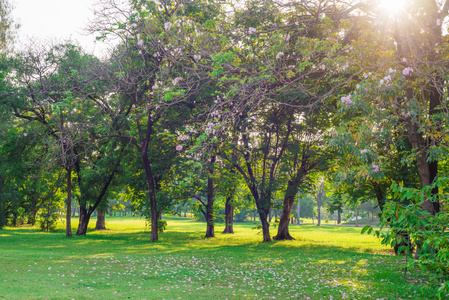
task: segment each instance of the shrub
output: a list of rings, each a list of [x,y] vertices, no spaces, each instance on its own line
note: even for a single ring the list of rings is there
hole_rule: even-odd
[[[167,222],[164,220],[158,219],[158,232],[160,233],[164,232],[167,226]]]
[[[47,232],[56,230],[55,229],[59,219],[59,215],[55,212],[51,212],[51,211],[48,213],[42,213],[38,222],[42,231],[47,231]]]
[[[442,190],[449,185],[449,178],[438,178],[432,185],[424,187],[422,190],[402,187],[396,184],[392,185],[393,197],[403,200],[410,200],[411,204],[405,205],[394,203],[387,203],[382,214],[382,219],[379,230],[374,230],[369,224],[363,228],[362,233],[366,232],[369,234],[373,233],[380,239],[382,244],[389,245],[397,248],[398,253],[404,253],[407,259],[411,254],[413,248],[417,249],[418,253],[418,259],[406,260],[406,265],[404,275],[406,275],[407,268],[418,268],[425,269],[430,272],[435,282],[441,283],[437,295],[441,299],[449,290],[449,237],[445,229],[449,226],[449,215],[445,212],[439,212],[433,216],[428,212],[421,209],[422,203],[427,200],[447,205],[448,200],[445,194]],[[439,189],[439,194],[433,194],[432,192],[437,186]]]
[[[164,220],[158,219],[158,233],[163,233],[165,230],[167,226],[167,222]],[[146,227],[147,225],[150,231],[148,232],[151,232],[151,220],[147,220],[146,223]]]

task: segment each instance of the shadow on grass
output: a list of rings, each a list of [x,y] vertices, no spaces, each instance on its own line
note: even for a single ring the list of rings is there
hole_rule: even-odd
[[[233,235],[216,234],[218,238],[204,239],[204,230],[194,230],[181,232],[169,231],[160,235],[160,242],[149,243],[150,235],[142,231],[125,232],[121,231],[103,231],[91,232],[86,236],[75,236],[66,239],[63,231],[48,233],[29,228],[14,229],[10,228],[0,231],[0,252],[7,260],[39,258],[46,261],[50,256],[60,264],[67,260],[73,263],[79,263],[82,259],[115,257],[117,258],[132,257],[133,261],[128,261],[120,268],[126,268],[126,264],[134,264],[138,257],[152,257],[155,261],[164,260],[176,267],[177,261],[188,262],[193,258],[201,258],[202,262],[185,271],[190,273],[195,268],[206,270],[210,266],[233,268],[247,274],[256,270],[265,271],[276,266],[276,278],[291,276],[293,280],[297,274],[304,274],[317,281],[323,280],[325,284],[344,290],[348,294],[355,289],[368,293],[370,289],[386,291],[390,295],[401,297],[406,293],[413,295],[413,285],[406,285],[401,276],[400,259],[384,254],[366,253],[370,248],[334,245],[300,235],[301,232],[307,233],[314,237],[321,232],[338,241],[338,235],[348,234],[350,238],[357,239],[354,233],[359,233],[359,229],[334,227],[318,228],[314,226],[301,226],[300,233],[296,228],[292,231],[297,240],[291,241],[275,241],[267,243],[260,242],[261,236],[251,229],[252,224],[245,224]],[[353,295],[352,299],[370,299],[369,297]],[[421,277],[413,274],[413,280],[425,280]],[[201,227],[197,223],[189,229]],[[396,291],[399,285],[401,289],[401,295]],[[120,259],[121,263],[128,260]],[[225,263],[229,265],[219,265]]]
[[[218,233],[216,238],[204,239],[204,231],[179,232],[171,231],[160,234],[160,240],[154,244],[149,241],[150,237],[149,232],[125,232],[103,231],[91,232],[84,236],[74,236],[66,238],[63,231],[48,233],[31,228],[23,229],[15,229],[9,228],[0,232],[1,243],[0,249],[9,250],[52,249],[64,248],[70,246],[75,255],[83,255],[83,253],[102,253],[105,248],[110,252],[120,255],[131,254],[153,255],[161,252],[175,254],[198,252],[205,254],[221,255],[225,253],[246,256],[249,260],[262,254],[279,255],[293,257],[300,253],[313,253],[325,257],[334,255],[336,252],[354,255],[374,255],[370,249],[325,244],[321,242],[300,237],[293,241],[274,241],[266,243],[260,241],[261,236],[252,231],[231,235]],[[331,233],[346,231],[348,228],[337,228],[329,227],[325,230]]]

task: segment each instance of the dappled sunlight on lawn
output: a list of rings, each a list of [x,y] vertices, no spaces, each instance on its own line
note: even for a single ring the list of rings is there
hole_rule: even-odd
[[[160,240],[154,244],[149,242],[150,236],[144,220],[135,217],[109,218],[106,231],[89,231],[87,236],[76,236],[65,238],[63,229],[55,233],[39,233],[34,229],[4,229],[0,251],[7,276],[0,275],[0,280],[10,286],[17,298],[37,298],[45,294],[52,298],[97,298],[120,299],[128,297],[142,299],[147,297],[173,299],[180,297],[184,299],[283,299],[287,298],[302,299],[345,299],[407,298],[410,294],[416,299],[426,299],[425,292],[401,280],[400,258],[385,254],[376,238],[361,235],[359,229],[327,226],[292,226],[292,233],[296,240],[264,243],[253,224],[235,224],[235,234],[221,234],[223,225],[216,226],[216,238],[204,239],[205,223],[180,218],[168,219],[167,231],[160,234]],[[423,278],[413,273],[415,285],[425,286]]]

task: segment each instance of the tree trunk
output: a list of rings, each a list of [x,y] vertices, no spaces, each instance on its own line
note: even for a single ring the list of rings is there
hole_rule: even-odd
[[[34,226],[36,222],[36,218],[37,212],[39,209],[39,207],[35,207],[30,213],[29,215],[27,224],[33,226]]]
[[[228,196],[226,200],[225,207],[225,228],[223,232],[225,234],[234,234],[233,225],[234,209],[234,205],[233,207],[232,202],[233,196]],[[235,191],[231,192],[234,193],[234,192]]]
[[[337,223],[338,225],[341,224],[341,211],[339,210],[337,210]]]
[[[324,192],[323,189],[324,184],[323,183],[320,185],[320,189],[317,195],[317,226],[320,226],[321,224],[321,213],[322,197]]]
[[[294,238],[290,235],[289,230],[289,225],[291,213],[293,206],[296,193],[298,189],[298,185],[291,181],[288,181],[288,185],[285,194],[283,204],[283,209],[278,227],[278,234],[272,239],[279,240],[294,240]]]
[[[76,234],[77,236],[86,235],[88,226],[92,212],[94,211],[90,209],[89,210],[82,206],[80,206],[79,209],[79,225]]]
[[[413,148],[417,150],[418,154],[417,155],[418,175],[420,183],[420,187],[423,188],[430,185],[433,181],[437,174],[437,162],[429,163],[427,160],[427,154],[426,156],[427,147],[426,142],[420,133],[420,129],[418,124],[414,123],[413,124],[411,120],[407,122],[407,132],[409,140]],[[433,202],[430,200],[426,200],[421,206],[422,209],[434,215],[439,212],[440,208],[439,202]]]
[[[214,227],[213,212],[212,213],[206,212],[207,217],[206,219],[207,225],[205,238],[210,238],[215,237],[214,231]]]
[[[300,210],[300,199],[298,199],[297,206],[297,225],[301,225]]]
[[[209,174],[207,184],[207,197],[206,214],[206,218],[207,226],[205,238],[208,238],[215,237],[214,232],[214,213],[213,209],[215,197],[214,192],[214,182],[213,178],[214,174],[214,167],[216,159],[216,155],[214,153],[211,157],[209,168]]]
[[[359,206],[357,206],[356,211],[355,226],[356,227],[358,227],[358,222],[359,210]]]
[[[97,218],[96,225],[95,229],[98,230],[106,230],[105,223],[106,210],[101,209],[97,208]]]
[[[72,179],[71,174],[72,170],[72,166],[70,166],[67,170],[67,201],[66,206],[67,204],[66,219],[66,237],[70,237],[72,236],[71,225],[71,212],[72,192]]]
[[[270,234],[269,232],[269,228],[268,215],[267,211],[261,210],[259,210],[259,216],[262,224],[263,242],[270,242],[271,240]]]
[[[152,173],[151,166],[146,148],[145,150],[141,152],[144,167],[146,175],[149,194],[150,209],[151,227],[151,237],[149,241],[154,242],[158,241],[158,216],[156,199],[155,195],[154,178]]]

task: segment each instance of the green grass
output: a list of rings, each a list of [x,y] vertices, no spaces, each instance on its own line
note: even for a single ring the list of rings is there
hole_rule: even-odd
[[[43,233],[34,228],[7,228],[0,231],[0,299],[7,299],[233,299],[432,299],[436,289],[428,285],[423,274],[414,270],[406,279],[402,279],[401,258],[392,256],[391,251],[383,247],[375,237],[360,234],[360,228],[333,226],[291,226],[291,231],[296,241],[261,243],[261,236],[253,224],[235,224],[235,235],[222,235],[223,225],[216,226],[216,239],[203,239],[206,224],[183,218],[169,218],[167,231],[160,235],[160,242],[149,244],[149,234],[145,232],[145,221],[136,217],[107,217],[107,231],[91,231],[84,237],[65,238],[62,228],[56,233]]]

